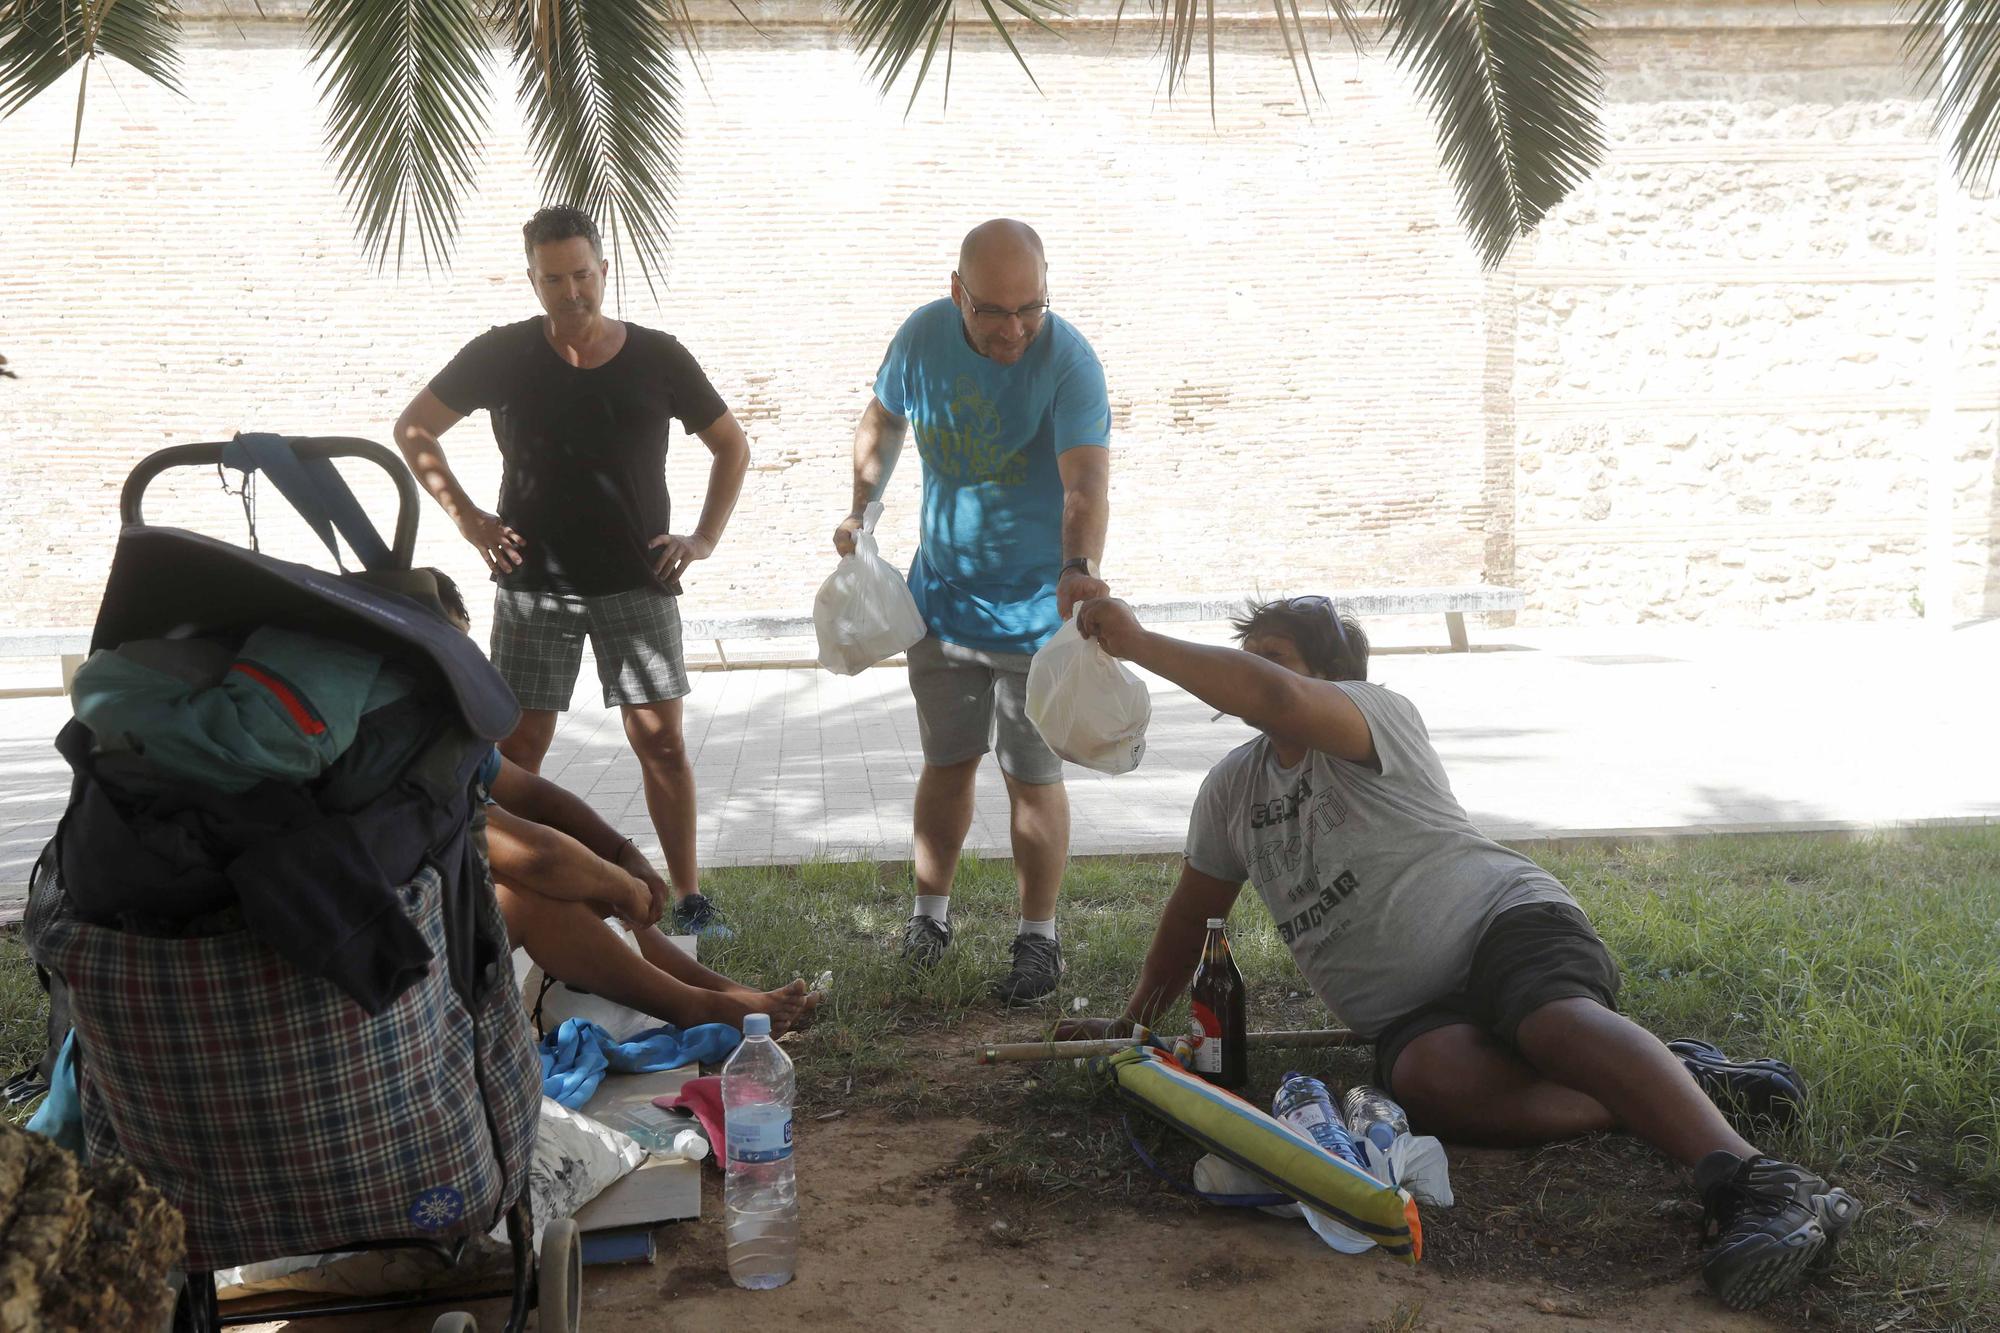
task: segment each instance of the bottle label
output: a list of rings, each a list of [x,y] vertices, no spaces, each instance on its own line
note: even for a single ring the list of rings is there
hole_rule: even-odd
[[[1330,1147],[1335,1138],[1330,1129],[1335,1122],[1325,1107],[1315,1100],[1305,1100],[1287,1109],[1283,1114],[1283,1118],[1324,1146]]]
[[[726,1114],[726,1132],[728,1156],[733,1163],[758,1164],[780,1161],[791,1157],[793,1149],[793,1124],[790,1108],[773,1104],[750,1104],[729,1109]]]
[[[1189,1038],[1193,1072],[1218,1075],[1222,1070],[1224,1039],[1222,1033],[1222,1026],[1212,1009],[1202,1001],[1191,1001],[1190,1033]]]

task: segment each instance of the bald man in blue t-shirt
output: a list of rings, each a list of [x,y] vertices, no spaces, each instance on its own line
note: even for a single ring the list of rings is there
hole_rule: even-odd
[[[903,957],[922,966],[940,959],[953,938],[948,906],[953,877],[973,813],[976,772],[982,755],[995,748],[1010,798],[1010,825],[1021,907],[1010,972],[996,988],[1004,1002],[1024,1005],[1053,995],[1063,969],[1054,914],[1068,849],[1069,811],[1060,762],[1024,715],[1027,663],[1079,601],[1109,592],[1099,570],[1108,518],[1109,406],[1102,369],[1083,335],[1049,309],[1047,268],[1040,238],[1024,223],[999,218],[976,227],[963,241],[949,299],[920,307],[893,338],[854,438],[853,512],[834,530],[835,549],[847,554],[868,504],[880,499],[908,434],[914,431],[924,478],[920,543],[907,580],[930,633],[907,654],[926,764],[917,786],[914,823],[915,911],[904,931]]]

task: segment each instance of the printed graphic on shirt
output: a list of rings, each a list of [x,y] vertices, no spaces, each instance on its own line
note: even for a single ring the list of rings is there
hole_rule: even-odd
[[[968,484],[989,483],[1018,487],[1027,480],[1027,458],[1024,450],[1004,451],[1000,446],[1003,424],[999,410],[970,375],[956,378],[953,396],[938,416],[920,415],[911,422],[925,467],[959,482]]]
[[[1336,907],[1353,895],[1360,885],[1351,871],[1343,870],[1329,883],[1322,886],[1316,872],[1308,873],[1304,881],[1287,892],[1296,902],[1305,901],[1305,906],[1290,918],[1280,920],[1277,924],[1281,938],[1288,946],[1308,932],[1324,924]],[[1334,938],[1345,931],[1347,923],[1343,923],[1328,936]]]

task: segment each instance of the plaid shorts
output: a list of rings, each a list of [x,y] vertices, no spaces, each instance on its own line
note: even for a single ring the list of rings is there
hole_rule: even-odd
[[[568,708],[580,668],[584,638],[589,636],[606,706],[637,705],[677,699],[689,693],[676,597],[650,587],[601,596],[588,596],[497,588],[490,650],[493,663],[515,693],[522,709],[564,711]]]

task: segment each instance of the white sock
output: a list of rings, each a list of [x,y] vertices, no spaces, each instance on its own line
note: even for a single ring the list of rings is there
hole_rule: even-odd
[[[1034,921],[1020,917],[1017,934],[1038,936],[1052,940],[1057,939],[1055,918],[1039,921]]]
[[[949,895],[920,895],[915,895],[915,914],[928,917],[942,924],[948,924]]]

